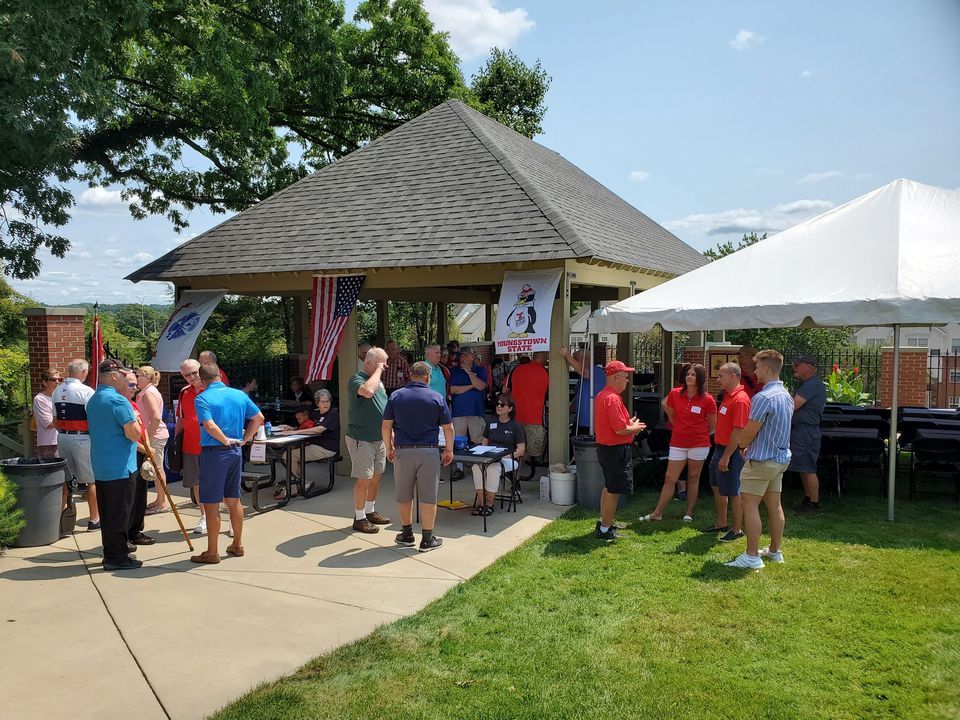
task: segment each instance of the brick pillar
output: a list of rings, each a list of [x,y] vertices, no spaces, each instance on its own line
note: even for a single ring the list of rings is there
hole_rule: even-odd
[[[65,374],[67,363],[76,358],[86,358],[87,352],[84,327],[85,308],[40,307],[24,309],[27,329],[31,388],[31,396],[40,391],[42,373],[48,368],[54,368]]]
[[[927,406],[928,374],[928,348],[900,347],[899,395],[898,400],[900,406]],[[893,348],[881,348],[881,373],[879,387],[879,406],[890,407],[892,400],[893,362]]]

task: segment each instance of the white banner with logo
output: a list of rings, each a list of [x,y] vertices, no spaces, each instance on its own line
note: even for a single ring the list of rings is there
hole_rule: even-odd
[[[505,272],[497,312],[496,329],[494,339],[496,353],[524,353],[550,350],[550,330],[553,304],[562,273],[561,269],[551,270],[519,272]]]
[[[217,291],[184,291],[179,302],[162,329],[150,363],[157,371],[178,372],[183,361],[188,359],[199,335],[211,313],[226,293]]]

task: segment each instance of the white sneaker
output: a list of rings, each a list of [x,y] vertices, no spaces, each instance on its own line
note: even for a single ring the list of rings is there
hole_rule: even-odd
[[[759,551],[760,558],[765,558],[774,563],[784,563],[785,561],[783,557],[782,550],[774,552],[770,551],[769,547],[765,547]]]
[[[206,523],[205,516],[201,516],[200,520],[196,527],[194,528],[193,532],[194,534],[203,535],[207,533],[207,528]]]
[[[689,523],[693,522],[693,517],[690,515],[684,515],[681,520],[685,523]]]
[[[728,567],[751,569],[758,570],[765,568],[762,559],[758,556],[752,556],[744,552],[732,561],[723,564]]]

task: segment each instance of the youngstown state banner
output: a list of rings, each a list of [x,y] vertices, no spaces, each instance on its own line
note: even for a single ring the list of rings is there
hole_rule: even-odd
[[[521,353],[550,350],[551,317],[554,299],[562,274],[562,269],[552,270],[504,273],[497,315],[495,338],[495,353]]]

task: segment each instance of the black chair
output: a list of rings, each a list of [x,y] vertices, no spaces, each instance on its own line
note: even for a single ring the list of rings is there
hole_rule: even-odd
[[[955,502],[960,508],[960,438],[944,437],[928,437],[920,434],[913,440],[910,473],[910,498],[914,500],[917,490],[917,478],[919,473],[926,473],[952,476],[954,480],[954,492]]]
[[[831,483],[836,489],[837,496],[842,498],[842,487],[841,458],[844,454],[846,447],[846,440],[851,437],[872,439],[879,438],[879,432],[874,429],[868,429],[845,426],[829,426],[824,424],[821,439],[821,447],[818,459],[818,466],[825,466],[827,471],[822,473],[823,476],[831,478]]]
[[[857,469],[876,470],[878,473],[879,485],[882,495],[886,473],[886,447],[883,439],[879,436],[871,437],[859,434],[830,434],[828,444],[828,451],[833,458],[836,475],[836,484],[838,497],[842,497],[843,488],[847,474],[850,470]],[[820,453],[823,454],[823,442]]]

